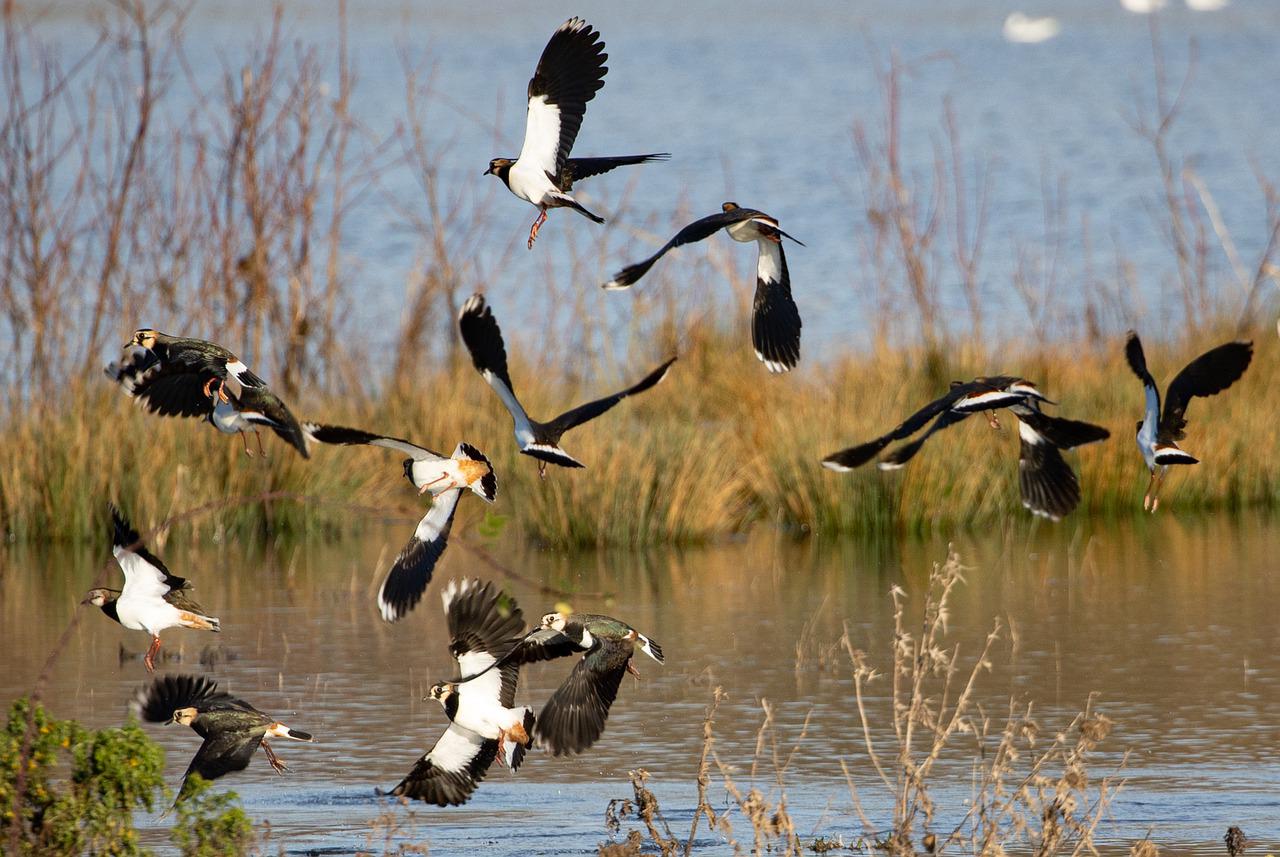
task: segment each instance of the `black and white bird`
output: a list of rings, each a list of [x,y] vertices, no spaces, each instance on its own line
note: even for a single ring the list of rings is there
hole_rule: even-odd
[[[445,551],[459,499],[464,490],[470,490],[490,504],[496,499],[497,481],[488,458],[474,446],[464,442],[457,445],[452,456],[447,457],[403,439],[379,435],[359,429],[308,422],[302,426],[304,435],[310,440],[328,444],[377,446],[407,454],[402,466],[405,476],[420,494],[429,493],[433,496],[433,504],[419,523],[409,542],[396,557],[379,590],[378,605],[384,621],[393,622],[402,618],[415,607],[431,580],[436,566]]]
[[[540,473],[544,473],[547,462],[569,468],[580,468],[585,466],[559,447],[559,441],[564,433],[605,413],[625,398],[648,390],[664,378],[676,357],[668,359],[633,386],[607,397],[581,405],[546,422],[540,422],[531,418],[517,399],[508,373],[506,353],[501,331],[490,308],[481,294],[475,294],[463,305],[459,317],[459,329],[476,369],[494,390],[512,416],[515,436],[521,452],[539,460]]]
[[[177,627],[220,632],[220,620],[207,614],[190,596],[191,584],[185,579],[173,575],[161,560],[146,549],[141,543],[139,535],[114,505],[110,509],[113,524],[112,552],[125,577],[123,590],[96,588],[89,591],[81,603],[99,607],[103,613],[127,629],[144,631],[151,635],[151,644],[143,658],[148,672],[154,672],[154,659],[161,646],[160,632]]]
[[[1090,423],[1047,415],[1040,411],[1041,403],[1054,404],[1031,382],[1015,376],[995,376],[953,383],[947,394],[921,408],[885,435],[863,444],[834,453],[823,460],[823,466],[839,472],[849,471],[871,460],[893,441],[906,439],[933,422],[923,434],[889,452],[877,463],[880,470],[896,470],[904,467],[933,435],[977,413],[1004,407],[1019,418],[1019,486],[1023,506],[1036,515],[1057,521],[1075,509],[1081,498],[1078,478],[1060,452],[1109,438],[1108,429]],[[991,415],[992,426],[999,425]]]
[[[610,171],[618,167],[668,159],[669,153],[574,159],[569,156],[584,117],[587,104],[604,85],[607,55],[598,32],[583,20],[575,17],[562,24],[553,34],[545,48],[528,86],[528,106],[525,136],[521,151],[515,160],[502,157],[492,159],[485,174],[499,177],[514,195],[536,206],[540,213],[531,228],[527,247],[531,249],[550,208],[569,207],[598,224],[605,220],[587,209],[570,194],[575,181]]]
[[[441,682],[431,687],[430,698],[440,701],[451,724],[430,751],[420,757],[411,772],[389,793],[443,806],[461,804],[467,801],[496,759],[515,772],[533,742],[534,715],[531,707],[515,705],[519,666],[514,660],[498,665],[520,641],[524,625],[522,612],[512,599],[491,584],[473,580],[454,580],[441,593],[450,635],[450,650],[462,675],[477,677],[464,683]]]
[[[1186,410],[1193,397],[1209,397],[1224,391],[1242,376],[1252,360],[1252,342],[1236,341],[1221,345],[1199,356],[1179,372],[1168,386],[1162,412],[1160,394],[1156,382],[1148,370],[1141,342],[1136,332],[1128,331],[1125,349],[1126,359],[1132,371],[1142,382],[1145,394],[1145,418],[1137,423],[1137,444],[1150,473],[1150,479],[1144,499],[1144,509],[1155,512],[1159,504],[1159,491],[1170,465],[1190,465],[1199,463],[1197,459],[1180,447],[1177,442],[1185,437]]]
[[[556,755],[577,754],[591,747],[600,737],[624,675],[630,673],[638,678],[639,673],[631,662],[637,648],[659,663],[664,663],[664,653],[658,643],[626,623],[604,615],[554,612],[543,616],[539,624],[497,664],[502,668],[582,654],[570,674],[539,712],[536,719],[536,737]],[[464,683],[477,680],[473,674],[458,680]]]
[[[703,218],[685,227],[653,255],[618,272],[602,287],[609,290],[625,289],[637,282],[661,257],[674,248],[706,239],[723,228],[734,241],[746,243],[754,241],[758,244],[757,281],[752,317],[752,342],[756,355],[772,373],[787,372],[799,363],[802,320],[792,295],[788,269],[781,241],[784,237],[804,247],[797,239],[780,229],[776,219],[757,210],[739,207],[735,202],[724,202],[721,212]]]
[[[224,433],[241,435],[246,454],[251,454],[247,441],[247,432],[255,433],[260,453],[262,449],[259,427],[269,428],[305,456],[309,456],[299,423],[278,396],[233,353],[214,343],[199,339],[176,337],[145,328],[137,330],[124,346],[121,360],[105,366],[105,373],[148,410],[163,416],[201,417]]]
[[[306,742],[315,740],[311,734],[287,726],[244,701],[219,690],[216,682],[204,677],[182,674],[155,677],[150,685],[139,690],[132,705],[136,714],[146,721],[167,724],[174,723],[189,726],[203,738],[203,742],[185,772],[178,796],[179,801],[188,795],[190,778],[193,772],[209,782],[229,773],[245,769],[260,745],[273,769],[282,774],[288,770],[275,754],[266,739],[280,737]]]

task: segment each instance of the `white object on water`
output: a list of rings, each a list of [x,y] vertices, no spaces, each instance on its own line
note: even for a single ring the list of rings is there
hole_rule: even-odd
[[[1167,0],[1121,0],[1121,4],[1127,11],[1137,14],[1149,14],[1159,10],[1165,7]]]
[[[1033,44],[1043,42],[1053,38],[1058,35],[1061,29],[1060,23],[1056,18],[1048,17],[1033,18],[1021,12],[1013,12],[1005,19],[1002,32],[1005,39],[1010,42],[1015,43]]]
[[[1194,11],[1217,11],[1222,9],[1229,5],[1230,0],[1185,0],[1187,7]]]

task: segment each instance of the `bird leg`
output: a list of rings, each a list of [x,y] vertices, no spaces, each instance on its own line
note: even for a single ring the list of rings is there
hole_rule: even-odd
[[[636,668],[631,660],[629,659],[626,666],[626,671],[633,676],[638,679],[642,676]]]
[[[271,766],[280,774],[284,774],[290,770],[276,755],[265,739],[261,741],[261,746]]]
[[[507,764],[505,756],[505,746],[506,735],[504,731],[500,730],[497,739],[498,744],[497,751],[497,760],[500,765],[506,766]]]
[[[540,479],[545,480],[545,476],[546,472],[547,464],[545,461],[539,461],[539,473]]]
[[[242,439],[244,450],[245,455],[249,457],[253,457],[253,452],[249,448],[247,441],[247,437],[244,431],[239,432]]]
[[[431,487],[432,486],[441,482],[449,477],[446,475],[442,475],[436,479],[426,483],[417,490],[420,495],[428,492]]]
[[[541,227],[547,218],[546,208],[542,208],[539,216],[532,225],[528,241],[527,248],[531,250]]]
[[[154,635],[152,642],[144,657],[144,663],[149,673],[155,671],[154,663],[154,659],[160,648],[161,644],[161,640],[158,635]]]
[[[1154,512],[1155,510],[1152,502],[1157,489],[1157,470],[1153,468],[1151,471],[1147,490],[1144,496],[1144,511]]]
[[[219,379],[216,377],[210,377],[205,383],[202,389],[204,395],[208,398],[213,399],[215,395],[212,390],[213,385],[217,383]]]
[[[1000,430],[1001,428],[996,412],[993,410],[987,412],[987,417],[990,427],[995,430]]]
[[[1151,504],[1150,511],[1153,515],[1159,506],[1159,499],[1158,495],[1168,471],[1167,467],[1160,469],[1158,475],[1153,473],[1153,479],[1154,485],[1150,493]]]
[[[265,451],[262,444],[260,431],[254,428],[254,432],[258,448],[258,452],[261,457],[266,458]]]

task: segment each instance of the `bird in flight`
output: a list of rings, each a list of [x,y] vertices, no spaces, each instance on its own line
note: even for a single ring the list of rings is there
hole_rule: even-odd
[[[776,219],[755,209],[744,208],[729,200],[723,203],[721,212],[707,216],[686,226],[653,255],[623,269],[602,286],[608,290],[625,289],[637,282],[661,257],[674,248],[706,239],[723,228],[734,241],[746,243],[754,241],[758,244],[757,282],[752,315],[752,343],[756,355],[772,373],[787,372],[798,364],[800,355],[801,317],[792,295],[788,269],[781,242],[784,237],[804,247],[797,239],[780,229]]]
[[[605,220],[584,207],[570,193],[575,182],[619,167],[669,159],[668,153],[588,158],[569,158],[588,105],[604,84],[607,56],[598,32],[583,20],[575,17],[562,24],[548,41],[528,86],[528,108],[523,146],[517,158],[492,158],[484,175],[497,175],[514,195],[538,207],[539,215],[531,227],[527,247],[531,249],[550,208],[569,207],[598,224]]]
[[[1148,370],[1141,342],[1136,332],[1128,331],[1124,353],[1130,368],[1143,384],[1146,404],[1144,418],[1137,423],[1137,444],[1150,473],[1150,479],[1144,499],[1144,509],[1154,513],[1159,505],[1159,491],[1170,465],[1192,465],[1200,462],[1176,443],[1185,438],[1186,410],[1192,398],[1213,396],[1225,390],[1242,376],[1252,360],[1252,342],[1236,341],[1221,345],[1199,356],[1180,371],[1168,386],[1162,412],[1160,394],[1156,382]]]

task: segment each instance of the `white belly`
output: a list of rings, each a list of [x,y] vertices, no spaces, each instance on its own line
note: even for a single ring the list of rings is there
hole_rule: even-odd
[[[154,601],[150,599],[138,600],[122,596],[116,603],[117,615],[122,626],[132,630],[142,630],[156,636],[162,630],[180,625],[179,610],[163,600]]]
[[[467,484],[465,476],[458,467],[458,462],[452,458],[444,460],[415,460],[411,466],[412,484],[419,489],[429,485],[428,490],[433,497],[445,491],[454,488],[466,488]]]
[[[512,167],[508,175],[508,187],[517,196],[536,205],[542,205],[549,194],[553,194],[557,190],[543,170],[538,166],[518,160]]]
[[[255,428],[243,415],[228,403],[219,401],[214,410],[211,417],[211,422],[219,431],[230,434],[235,434]]]

